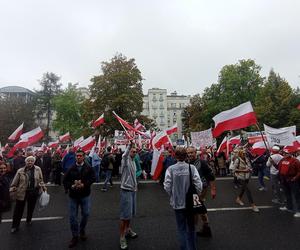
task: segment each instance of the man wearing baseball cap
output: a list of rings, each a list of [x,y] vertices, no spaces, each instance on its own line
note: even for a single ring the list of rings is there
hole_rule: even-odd
[[[273,146],[271,150],[271,155],[268,160],[266,164],[266,166],[270,168],[270,172],[272,191],[272,202],[275,203],[279,204],[283,203],[283,195],[281,191],[280,190],[280,183],[278,165],[281,160],[282,160],[283,156],[279,153],[281,151],[280,150],[279,146]]]

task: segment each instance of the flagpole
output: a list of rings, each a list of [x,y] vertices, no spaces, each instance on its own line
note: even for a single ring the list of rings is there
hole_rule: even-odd
[[[265,146],[268,153],[270,154],[269,145],[267,145],[267,144],[264,137],[262,132],[258,124],[258,122],[256,123],[255,124],[260,133]]]

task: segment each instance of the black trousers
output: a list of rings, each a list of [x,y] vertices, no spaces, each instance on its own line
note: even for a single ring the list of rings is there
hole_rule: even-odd
[[[20,224],[23,214],[26,202],[27,204],[27,215],[26,220],[27,222],[31,222],[32,217],[33,213],[38,197],[38,192],[34,191],[27,191],[25,196],[24,200],[16,200],[16,204],[14,209],[13,218],[12,228],[18,228]]]

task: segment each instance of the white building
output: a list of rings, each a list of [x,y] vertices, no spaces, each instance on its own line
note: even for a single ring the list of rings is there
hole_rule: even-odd
[[[179,133],[179,139],[183,135],[181,134],[182,128],[182,113],[185,107],[190,104],[190,96],[181,95],[177,95],[176,91],[167,96],[167,89],[152,88],[148,90],[148,94],[143,97],[143,110],[142,114],[154,120],[159,128],[162,130],[172,126],[177,122]]]

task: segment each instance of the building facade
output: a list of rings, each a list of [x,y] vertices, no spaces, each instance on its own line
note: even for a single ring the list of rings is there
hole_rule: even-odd
[[[168,95],[166,89],[153,88],[148,90],[148,94],[143,97],[143,110],[142,114],[154,120],[159,128],[162,130],[172,126],[177,122],[179,133],[179,139],[182,135],[182,113],[185,107],[190,104],[190,96],[182,95],[178,95],[176,91]]]

